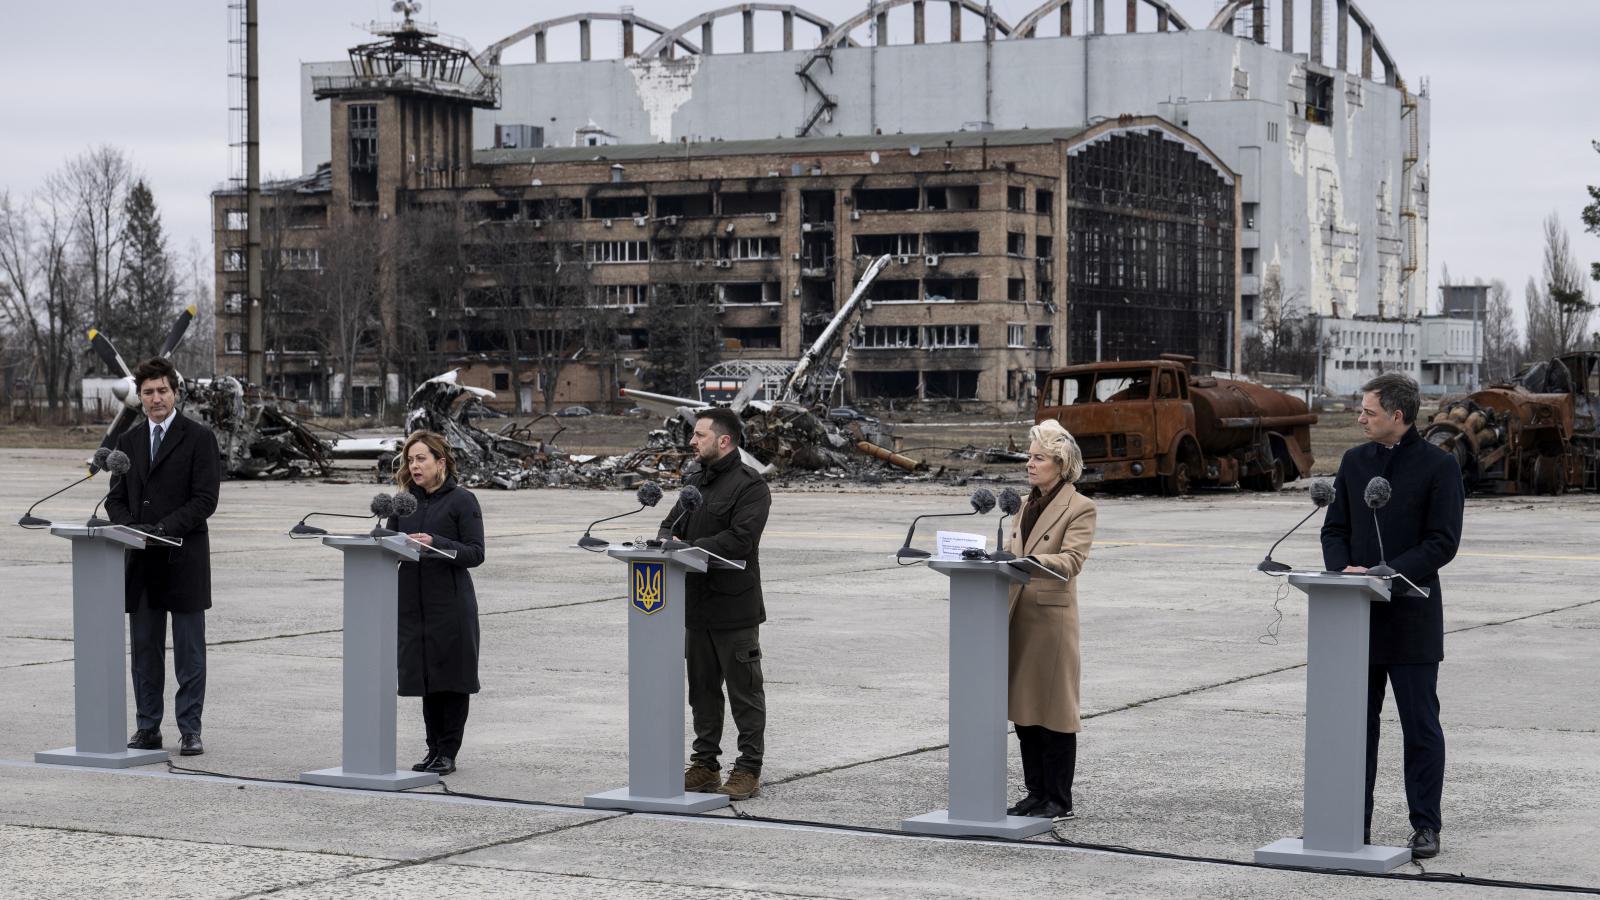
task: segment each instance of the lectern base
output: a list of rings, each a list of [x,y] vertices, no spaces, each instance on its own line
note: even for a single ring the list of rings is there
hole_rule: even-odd
[[[119,769],[166,762],[171,754],[166,750],[135,750],[131,749],[106,753],[79,751],[73,746],[54,750],[35,752],[35,762],[41,764],[65,765]]]
[[[326,786],[395,791],[406,790],[438,783],[439,775],[429,772],[396,772],[385,774],[347,773],[341,766],[327,769],[304,772],[299,776],[302,782]]]
[[[583,805],[591,808],[654,812],[685,812],[692,813],[703,812],[729,805],[730,799],[727,795],[712,793],[687,792],[675,797],[645,797],[631,794],[627,787],[589,795],[584,798]]]
[[[981,821],[952,818],[946,809],[902,820],[901,829],[908,832],[936,835],[974,835],[1013,838],[1031,837],[1051,830],[1053,824],[1052,819],[1020,816],[1005,816],[999,820]]]
[[[1410,848],[1366,845],[1350,852],[1307,849],[1300,838],[1284,838],[1254,851],[1254,861],[1258,863],[1314,868],[1345,869],[1371,873],[1385,873],[1412,860]]]

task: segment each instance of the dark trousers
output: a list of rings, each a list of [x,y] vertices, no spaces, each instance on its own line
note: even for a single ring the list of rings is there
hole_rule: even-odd
[[[766,715],[758,625],[747,628],[727,630],[687,629],[685,651],[689,699],[695,732],[691,762],[714,771],[719,770],[720,743],[723,729],[724,684],[738,734],[739,755],[733,767],[760,774],[763,760],[765,719]]]
[[[151,608],[147,598],[142,597],[136,611],[130,614],[131,673],[136,707],[136,721],[138,729],[159,730],[163,719],[167,621],[170,614],[173,643],[174,669],[178,684],[175,701],[177,723],[181,734],[200,734],[206,679],[206,653],[204,611],[180,613]]]
[[[1073,809],[1072,786],[1075,775],[1077,733],[1055,732],[1043,726],[1016,725],[1015,729],[1020,743],[1025,786],[1028,794],[1053,800],[1065,809]]]
[[[470,694],[457,692],[435,692],[426,694],[422,698],[427,747],[431,753],[453,758],[457,757],[461,746],[469,710]]]
[[[1438,663],[1373,665],[1369,667],[1367,714],[1366,798],[1366,824],[1370,833],[1373,810],[1380,730],[1379,718],[1384,699],[1386,683],[1392,687],[1402,728],[1404,781],[1412,829],[1441,829],[1441,802],[1445,762],[1445,740],[1439,718],[1439,704],[1436,692]]]

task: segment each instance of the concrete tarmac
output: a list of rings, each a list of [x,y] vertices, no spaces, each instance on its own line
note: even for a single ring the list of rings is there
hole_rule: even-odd
[[[762,632],[769,715],[764,786],[758,798],[696,818],[582,810],[582,796],[626,782],[626,599],[620,564],[570,547],[588,521],[633,507],[630,493],[575,490],[479,491],[488,531],[487,563],[473,572],[481,608],[483,692],[473,698],[464,747],[448,785],[397,795],[281,784],[340,760],[340,554],[284,534],[308,510],[362,512],[379,485],[228,481],[211,524],[215,607],[207,614],[209,669],[203,756],[174,760],[199,775],[153,766],[117,772],[34,765],[33,752],[71,744],[73,705],[69,542],[13,528],[0,550],[0,897],[967,897],[1508,897],[1533,890],[1244,867],[1256,847],[1299,832],[1306,638],[1304,597],[1253,571],[1268,545],[1310,509],[1303,483],[1276,495],[1228,492],[1178,499],[1100,497],[1099,535],[1080,584],[1084,721],[1075,794],[1079,818],[1036,840],[1010,844],[887,835],[905,818],[946,805],[946,580],[890,559],[914,514],[964,508],[965,490],[902,485],[777,489],[762,555],[768,621]],[[1600,497],[1471,499],[1460,555],[1444,572],[1446,650],[1439,690],[1448,745],[1442,853],[1425,872],[1600,889],[1600,704],[1594,700],[1600,627]],[[0,508],[10,518],[81,471],[81,451],[1,450]],[[1385,715],[1374,841],[1402,845],[1409,834],[1400,770],[1400,731],[1391,706]],[[399,699],[400,763],[424,754],[419,701]],[[82,520],[104,486],[97,479],[40,508],[47,517]],[[1321,564],[1314,519],[1275,556],[1310,568]],[[609,539],[653,534],[658,516],[644,514],[601,527]],[[1012,796],[1021,778],[1015,738],[1009,738]],[[993,535],[995,515],[959,522]],[[176,746],[169,674],[166,743]],[[1263,640],[1279,602],[1277,643]]]

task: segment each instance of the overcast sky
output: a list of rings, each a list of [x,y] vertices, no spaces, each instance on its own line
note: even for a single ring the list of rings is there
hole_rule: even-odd
[[[1594,45],[1600,30],[1600,3],[1595,0],[1369,0],[1364,5],[1413,88],[1426,79],[1432,103],[1431,285],[1446,264],[1454,281],[1503,278],[1519,298],[1524,280],[1539,273],[1542,219],[1554,210],[1569,230],[1581,262],[1600,260],[1600,239],[1581,233],[1585,184],[1600,183],[1600,157],[1589,144],[1600,137],[1600,60]],[[0,189],[28,194],[68,158],[97,143],[123,147],[152,186],[176,250],[194,241],[209,249],[208,191],[228,177],[228,4],[215,0],[11,2],[0,31]],[[387,0],[261,0],[263,173],[293,174],[299,171],[298,63],[340,58],[350,45],[369,39],[358,23],[392,18]],[[570,0],[427,0],[421,16],[479,49],[535,20],[580,11],[619,8]],[[732,0],[634,2],[637,15],[672,25]],[[836,22],[864,8],[861,0],[807,0],[803,6]],[[1208,21],[1219,0],[1175,0],[1173,6],[1198,28]],[[551,33],[551,58],[575,58],[576,28]],[[595,56],[616,53],[616,31],[604,24],[595,26]],[[1025,0],[999,0],[996,13],[1013,22],[1035,5]],[[739,19],[725,19],[718,46],[738,47]],[[929,38],[942,37],[944,10],[930,3]],[[777,46],[776,20],[759,29],[758,50]],[[909,32],[908,6],[893,13],[891,34]],[[1119,21],[1122,3],[1107,2],[1108,23]],[[1304,33],[1310,3],[1300,0],[1298,18]],[[532,57],[528,40],[507,61]],[[797,29],[797,41],[814,40],[812,28]],[[1080,0],[1076,20],[1082,22],[1088,2]]]

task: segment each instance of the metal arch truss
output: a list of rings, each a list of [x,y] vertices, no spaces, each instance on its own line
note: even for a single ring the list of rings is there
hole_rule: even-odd
[[[498,65],[505,50],[533,36],[541,36],[552,29],[565,25],[577,23],[584,27],[590,22],[596,20],[613,20],[631,26],[635,25],[659,35],[670,33],[667,27],[632,13],[597,11],[571,14],[534,23],[488,46],[478,57],[480,64]],[[675,40],[676,46],[691,54],[699,54],[699,46],[679,36]]]
[[[755,12],[772,12],[782,14],[786,19],[786,25],[797,19],[817,27],[825,38],[837,28],[832,21],[795,5],[767,3],[741,3],[701,14],[665,32],[640,53],[640,57],[649,58],[664,55],[674,43],[682,44],[684,37],[695,29],[706,29],[718,19],[736,14],[743,15],[748,23]],[[702,30],[702,44],[705,49],[711,46]],[[745,52],[751,52],[748,30]],[[786,38],[793,38],[791,32],[786,34]],[[851,39],[850,45],[855,46],[855,42]],[[785,50],[794,49],[786,45]]]
[[[1045,16],[1058,10],[1064,10],[1070,17],[1073,0],[1049,0],[1026,14],[1013,27],[1012,38],[1034,38],[1038,26]],[[1139,0],[1145,5],[1155,10],[1157,17],[1157,31],[1164,32],[1170,30],[1181,31],[1192,30],[1192,26],[1165,0]]]
[[[1336,15],[1346,16],[1355,23],[1361,34],[1361,74],[1363,78],[1372,78],[1371,59],[1374,54],[1385,68],[1389,84],[1400,86],[1402,82],[1397,63],[1387,49],[1370,18],[1359,7],[1355,0],[1331,0],[1336,5]],[[1207,26],[1208,30],[1233,33],[1235,15],[1261,0],[1226,0]],[[1348,63],[1341,53],[1336,62],[1337,68],[1344,69]],[[1321,47],[1313,49],[1313,61],[1321,61]],[[1278,0],[1283,3],[1293,3],[1297,0]],[[1338,12],[1341,7],[1345,12]]]

